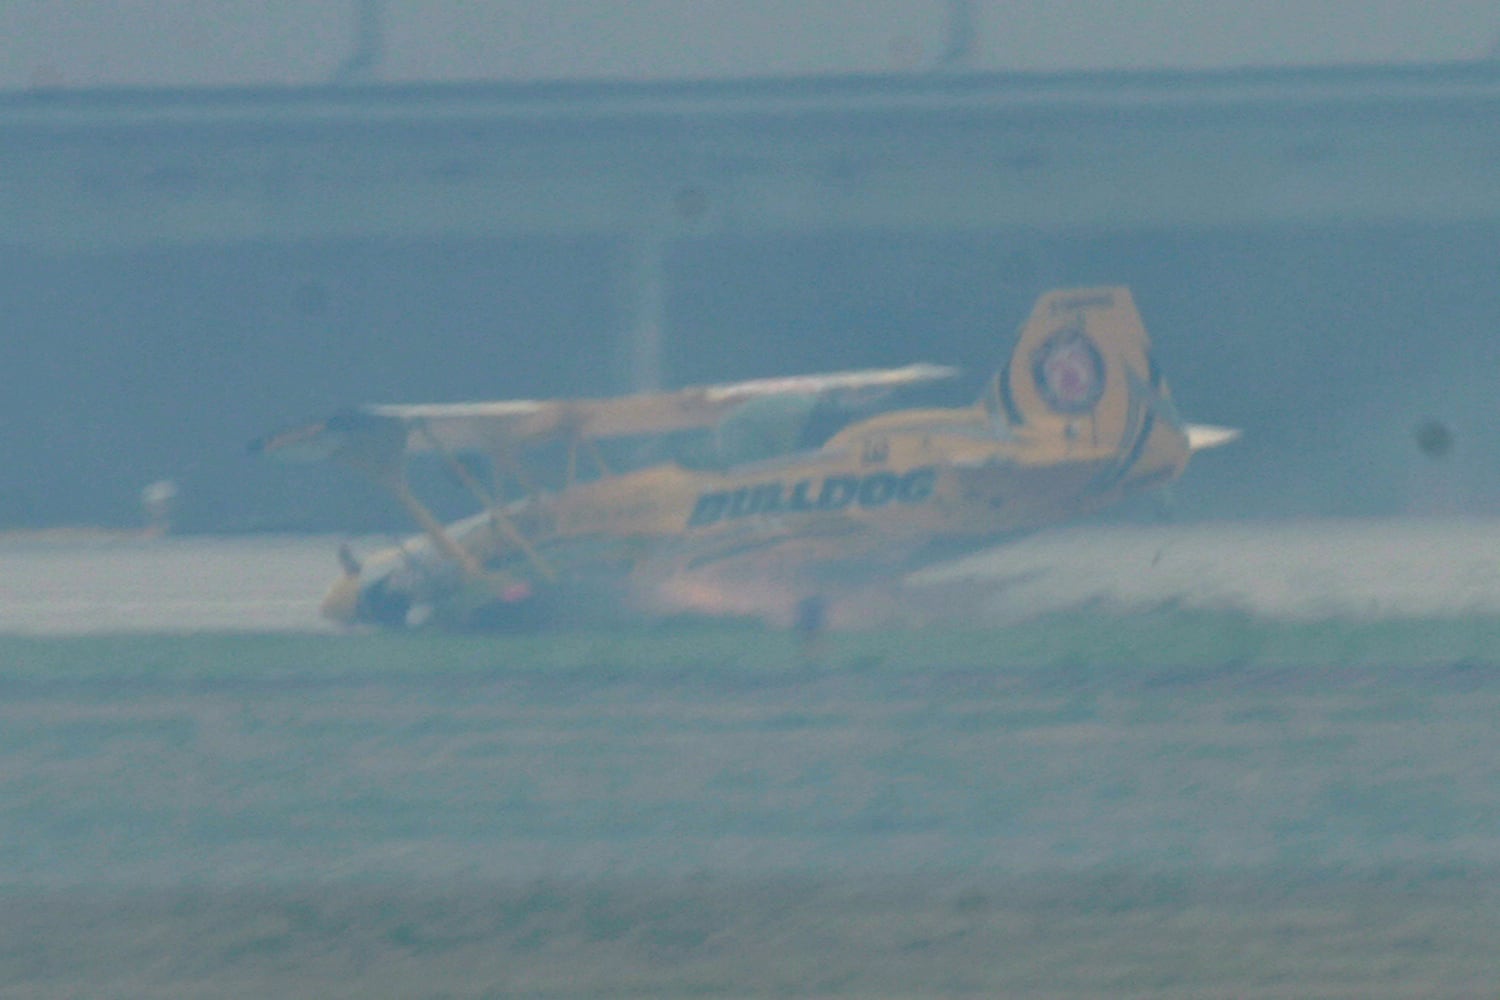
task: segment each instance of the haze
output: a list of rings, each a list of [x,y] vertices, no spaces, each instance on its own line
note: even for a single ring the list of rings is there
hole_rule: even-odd
[[[1499,416],[1486,372],[1494,370],[1499,208],[1488,123],[1500,6],[1492,2],[1058,2],[573,0],[554,3],[9,3],[0,8],[0,195],[9,221],[0,243],[0,297],[6,303],[0,527],[135,523],[140,489],[163,478],[180,484],[177,528],[192,532],[396,529],[401,519],[379,495],[335,471],[261,468],[242,453],[254,435],[352,403],[556,395],[923,360],[962,365],[978,378],[1000,361],[1035,293],[1060,283],[1130,283],[1187,416],[1246,428],[1235,462],[1205,463],[1179,489],[1174,509],[1184,518],[1493,512],[1500,489],[1487,432]],[[968,80],[990,101],[1035,102],[1038,114],[951,135],[940,160],[922,123],[941,118],[941,93],[964,101]],[[800,118],[799,103],[832,100],[820,81],[851,79],[886,118]],[[544,81],[582,83],[546,106],[556,123],[509,134]],[[645,118],[703,100],[705,115],[662,133]],[[1077,103],[1116,99],[1121,80],[1147,89],[1101,119]],[[915,93],[940,95],[926,119],[896,112]],[[1435,420],[1451,445],[1438,457],[1418,445]],[[1149,110],[1175,99],[1201,108],[1179,118]],[[772,133],[753,123],[760,108],[789,116]],[[641,327],[660,327],[660,343],[641,347]]]

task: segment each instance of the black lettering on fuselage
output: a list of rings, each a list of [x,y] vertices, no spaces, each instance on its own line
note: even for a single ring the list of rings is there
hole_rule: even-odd
[[[830,511],[843,509],[851,504],[859,494],[860,480],[856,476],[837,476],[825,478],[816,506],[821,511]]]
[[[760,498],[757,490],[746,487],[742,487],[732,492],[727,507],[726,516],[732,518],[744,517],[757,512],[756,503]]]
[[[754,506],[754,513],[776,513],[782,509],[781,486],[777,483],[766,483],[755,487],[754,491],[758,498]]]
[[[925,467],[912,471],[901,477],[898,485],[897,496],[903,503],[919,503],[931,497],[935,489],[937,476],[936,468]]]
[[[814,505],[807,495],[812,485],[812,480],[800,480],[794,486],[786,508],[791,511],[808,511],[814,509]],[[781,483],[772,484],[779,493],[781,488]]]
[[[900,479],[892,473],[880,472],[868,476],[860,483],[858,499],[861,506],[875,508],[883,506],[895,498],[900,488]]]
[[[715,523],[723,517],[729,501],[729,494],[725,492],[702,493],[698,498],[688,522],[688,527],[696,527]]]
[[[773,481],[727,490],[706,492],[698,496],[688,522],[689,528],[710,526],[724,520],[731,520],[759,514],[815,512],[834,512],[854,506],[875,510],[893,503],[918,505],[933,496],[937,480],[937,469],[928,465],[899,475],[889,471],[879,471],[864,476],[852,475],[827,476],[821,482],[812,478],[798,480],[789,487],[782,481]]]

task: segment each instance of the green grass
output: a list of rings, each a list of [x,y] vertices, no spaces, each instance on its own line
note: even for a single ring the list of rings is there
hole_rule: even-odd
[[[1468,997],[1493,995],[1499,893],[1467,872],[1405,868],[1362,873],[1332,881],[1303,873],[1166,877],[1113,870],[1012,880],[737,880],[546,882],[504,887],[458,886],[270,889],[227,893],[175,890],[10,901],[0,905],[0,991],[31,997],[128,996],[250,997],[254,996],[611,998],[762,997],[984,997],[1327,998]]]
[[[1500,970],[1500,621],[1285,622],[1166,610],[1114,619],[1078,613],[1003,629],[831,634],[811,653],[782,632],[721,625],[532,637],[349,635],[124,635],[0,641],[0,996],[1063,997],[1371,997],[1487,995]]]

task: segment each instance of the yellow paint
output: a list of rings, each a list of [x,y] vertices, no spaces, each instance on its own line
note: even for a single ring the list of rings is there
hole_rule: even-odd
[[[440,450],[458,468],[453,451],[479,448],[519,479],[523,446],[565,435],[567,464],[562,488],[491,506],[490,517],[445,527],[437,523],[397,476],[382,476],[437,548],[459,566],[469,582],[494,578],[537,585],[608,587],[619,604],[649,612],[691,609],[782,614],[804,597],[834,595],[897,576],[930,555],[932,543],[945,543],[944,552],[1096,511],[1135,491],[1164,484],[1182,473],[1190,454],[1189,436],[1151,359],[1149,341],[1128,289],[1115,287],[1052,291],[1038,301],[1008,362],[970,406],[881,411],[844,427],[817,448],[725,468],[664,461],[612,475],[597,444],[618,437],[712,428],[751,401],[793,393],[823,399],[865,395],[953,374],[932,366],[761,381],[601,400],[531,401],[369,408],[382,440],[404,423],[407,450]],[[577,451],[584,448],[602,475],[586,482],[576,479]],[[355,439],[340,445],[358,465],[375,449]],[[346,581],[340,581],[327,606],[341,613],[349,609]],[[308,454],[309,436],[282,435]],[[760,405],[756,419],[776,419],[778,408]]]

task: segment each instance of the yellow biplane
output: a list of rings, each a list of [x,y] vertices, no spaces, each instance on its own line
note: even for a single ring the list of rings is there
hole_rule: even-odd
[[[392,626],[524,627],[562,620],[618,615],[747,615],[812,628],[821,627],[828,604],[895,582],[912,569],[1063,519],[1083,515],[1180,476],[1192,452],[1232,440],[1235,431],[1180,421],[1127,288],[1056,290],[1040,298],[1009,361],[969,406],[897,408],[899,394],[955,377],[956,369],[930,365],[769,379],[601,399],[364,406],[254,442],[252,451],[288,460],[335,460],[371,476],[409,512],[422,533],[360,561],[346,546],[340,553],[344,574],[322,604],[330,619]],[[408,456],[434,453],[481,507],[480,513],[445,526],[415,494],[408,479]]]

